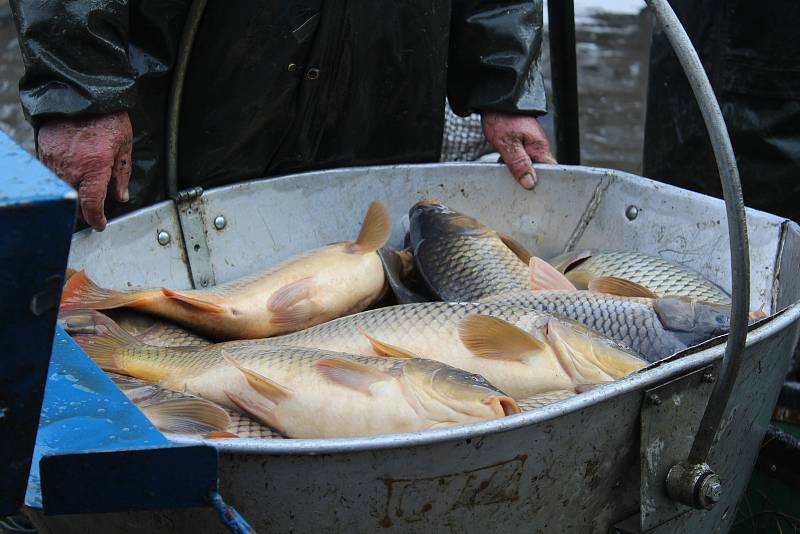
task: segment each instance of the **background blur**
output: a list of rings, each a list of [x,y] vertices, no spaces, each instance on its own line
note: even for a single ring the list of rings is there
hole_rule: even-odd
[[[648,57],[651,22],[649,15],[641,10],[645,3],[641,0],[575,0],[580,109],[582,158],[584,164],[613,168],[640,173]],[[6,132],[29,151],[34,152],[32,130],[25,120],[18,101],[18,81],[23,71],[16,35],[7,0],[0,0],[0,129]],[[552,120],[546,116],[543,122],[552,140]],[[545,78],[549,79],[549,64],[545,56]]]

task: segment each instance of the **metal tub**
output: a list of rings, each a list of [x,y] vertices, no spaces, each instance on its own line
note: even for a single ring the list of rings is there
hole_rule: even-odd
[[[729,530],[798,338],[800,232],[796,224],[765,213],[748,210],[751,255],[751,307],[779,313],[749,332],[745,359],[710,460],[723,482],[722,500],[711,511],[699,511],[670,502],[663,493],[664,469],[687,454],[725,348],[722,340],[619,381],[538,410],[488,422],[419,433],[334,440],[213,440],[221,455],[220,492],[261,532],[364,531],[548,531],[605,532],[616,525],[621,530]],[[547,257],[571,248],[591,247],[638,250],[684,263],[730,291],[730,267],[724,205],[721,201],[616,171],[582,167],[540,166],[538,188],[531,193],[518,187],[500,164],[436,164],[331,170],[240,184],[209,191],[193,202],[182,229],[192,242],[185,249],[176,205],[169,201],[113,221],[104,233],[83,231],[74,237],[69,266],[86,270],[98,283],[112,287],[149,286],[191,287],[191,272],[223,282],[276,263],[296,253],[334,241],[354,238],[367,203],[378,198],[392,210],[392,245],[402,246],[404,214],[419,197],[436,197],[517,238],[537,254]],[[219,528],[209,510],[169,510],[165,511],[52,517],[34,514],[41,530],[54,532],[89,531],[204,532]]]

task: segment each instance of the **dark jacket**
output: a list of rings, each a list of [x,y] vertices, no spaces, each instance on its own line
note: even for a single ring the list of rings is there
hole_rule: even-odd
[[[208,187],[270,175],[340,166],[435,161],[439,157],[446,94],[455,112],[464,115],[481,109],[540,115],[547,108],[538,62],[542,39],[542,1],[416,0],[402,1],[350,0],[300,0],[284,1],[232,0],[228,2],[209,1],[198,32],[188,69],[180,125],[179,189],[195,185]],[[22,105],[34,126],[51,117],[96,114],[128,109],[134,128],[134,165],[129,210],[164,198],[164,124],[173,63],[189,2],[174,0],[11,0],[26,68],[20,87]]]
[[[800,40],[797,29],[800,24],[800,2],[785,0],[670,0],[699,53],[721,106],[737,158],[746,205],[800,221]],[[704,124],[685,77],[663,33],[656,31],[653,37],[645,139],[644,174],[678,186],[721,197],[720,180]]]

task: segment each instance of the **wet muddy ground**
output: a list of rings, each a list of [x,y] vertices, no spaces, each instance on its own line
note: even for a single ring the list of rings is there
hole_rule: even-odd
[[[582,158],[584,164],[640,172],[650,24],[649,14],[633,12],[623,0],[609,3],[596,0],[576,0],[576,9],[578,24],[576,34],[578,62]],[[0,129],[8,133],[28,150],[33,151],[32,129],[25,121],[18,99],[17,83],[23,71],[16,35],[7,0],[0,0]],[[625,11],[612,13],[601,11],[601,4]],[[544,122],[552,137],[552,120],[545,117]],[[545,77],[549,76],[549,65],[545,54]]]

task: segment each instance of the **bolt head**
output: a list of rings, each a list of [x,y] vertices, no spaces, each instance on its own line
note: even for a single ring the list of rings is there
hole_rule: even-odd
[[[709,508],[716,504],[721,500],[722,486],[719,477],[715,474],[710,475],[703,481],[700,492],[706,508]]]
[[[708,383],[712,383],[716,380],[713,374],[709,372],[703,374],[702,378],[703,382]]]
[[[165,246],[169,244],[171,240],[171,236],[170,235],[167,231],[162,230],[158,232],[157,236],[157,240],[160,245]]]
[[[648,401],[652,404],[656,406],[660,406],[662,404],[662,400],[659,396],[655,394],[652,394],[648,396]]]
[[[637,218],[639,211],[638,207],[631,205],[632,206],[628,206],[625,212],[626,217],[631,221]]]
[[[226,218],[222,215],[218,215],[214,220],[214,225],[217,230],[221,230],[225,228],[227,223]]]

